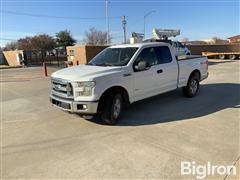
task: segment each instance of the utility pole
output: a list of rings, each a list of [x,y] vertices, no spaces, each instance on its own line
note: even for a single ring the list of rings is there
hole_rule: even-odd
[[[126,20],[126,16],[123,16],[122,19],[122,25],[123,29],[124,41],[123,41],[125,45],[126,43],[126,27],[127,21]]]
[[[109,23],[108,10],[108,5],[109,1],[107,0],[105,0],[105,7],[106,21],[106,26],[107,40],[107,45],[109,45]]]

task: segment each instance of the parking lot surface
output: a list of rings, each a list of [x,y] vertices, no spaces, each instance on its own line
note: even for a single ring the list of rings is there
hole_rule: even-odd
[[[54,107],[49,103],[50,77],[43,77],[42,69],[38,67],[19,69],[1,70],[1,86],[2,90],[1,103],[1,130],[2,140],[1,144],[2,178],[9,178],[78,178],[137,179],[141,178],[166,179],[187,179],[196,177],[189,175],[181,176],[180,161],[194,161],[198,164],[205,165],[208,161],[215,165],[237,165],[237,176],[207,176],[211,179],[239,179],[239,89],[239,61],[218,61],[214,60],[209,63],[209,78],[203,82],[198,95],[191,99],[183,97],[180,90],[175,91],[135,103],[125,110],[119,122],[116,126],[103,125],[97,118],[93,120],[86,120],[77,115],[64,112]],[[58,70],[50,67],[49,73]]]

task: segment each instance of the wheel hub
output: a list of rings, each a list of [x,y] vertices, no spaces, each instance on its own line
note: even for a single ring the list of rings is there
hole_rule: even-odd
[[[121,103],[119,99],[116,99],[113,105],[113,112],[114,118],[118,118],[119,115],[121,110]]]
[[[196,92],[198,87],[197,82],[198,81],[194,80],[190,83],[190,92],[193,94],[197,93]]]

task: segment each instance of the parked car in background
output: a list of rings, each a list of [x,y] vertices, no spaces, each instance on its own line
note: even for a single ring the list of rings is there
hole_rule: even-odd
[[[180,42],[178,41],[172,41],[172,42],[171,46],[175,55],[176,56],[187,55],[191,55],[191,51],[184,45]]]

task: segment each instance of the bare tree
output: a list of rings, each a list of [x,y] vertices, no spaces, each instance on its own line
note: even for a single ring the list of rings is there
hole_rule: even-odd
[[[38,35],[37,35],[33,37],[32,37],[31,41],[32,49],[36,51],[41,52],[42,60],[43,62],[44,60],[45,55],[46,57],[46,51],[48,51],[54,49],[56,47],[56,43],[54,39],[50,36],[46,34],[40,34]]]
[[[32,50],[32,37],[24,37],[26,38],[22,38],[17,41],[18,47],[18,49],[25,50]]]
[[[29,50],[44,51],[51,50],[56,46],[56,42],[55,41],[52,37],[46,34],[41,34],[33,37],[29,37],[21,38],[15,42],[15,41],[9,43],[5,46],[4,50],[13,50],[17,49],[22,50]]]
[[[211,38],[214,40],[218,40],[222,38],[215,36]]]
[[[88,45],[107,45],[107,32],[102,31],[97,29],[94,27],[91,28],[87,31],[85,33],[85,38],[82,40]],[[111,43],[111,39],[113,38],[109,37],[109,43]]]
[[[14,50],[18,49],[18,45],[17,42],[14,41],[14,42],[7,43],[3,49],[5,51]]]
[[[33,37],[32,36],[31,43],[32,47],[34,50],[45,51],[54,49],[54,48],[56,45],[56,43],[54,39],[50,36],[46,34],[40,34],[38,35],[37,35]]]
[[[185,44],[190,40],[186,37],[185,37],[181,39],[181,42]]]

